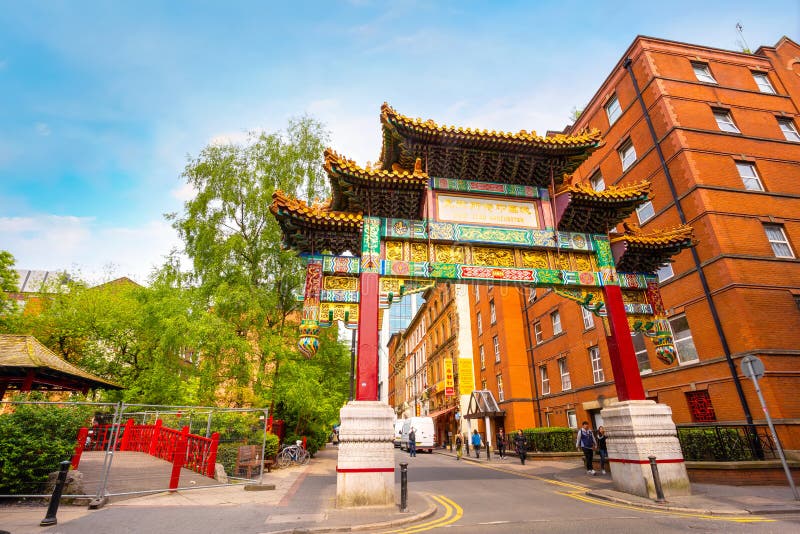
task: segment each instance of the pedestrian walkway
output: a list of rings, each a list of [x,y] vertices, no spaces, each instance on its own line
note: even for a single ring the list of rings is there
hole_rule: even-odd
[[[616,503],[626,506],[710,515],[756,515],[790,513],[800,513],[800,501],[795,501],[791,490],[788,486],[733,486],[713,484],[691,484],[692,495],[669,498],[666,503],[660,504],[651,499],[640,497],[615,490],[611,474],[591,476],[587,474],[582,462],[582,454],[576,453],[557,460],[536,461],[530,453],[524,466],[515,454],[502,459],[494,454],[487,459],[485,450],[481,450],[481,457],[476,459],[473,450],[471,456],[463,456],[462,461],[473,462],[487,467],[567,484],[574,489],[578,489],[588,497]],[[448,449],[437,449],[436,453],[456,458],[455,452]]]
[[[89,510],[84,506],[61,505],[58,514],[58,526],[43,529],[39,524],[46,514],[46,505],[0,505],[0,528],[13,534],[54,533],[65,534],[89,532],[130,532],[161,531],[156,527],[148,527],[149,518],[168,516],[171,524],[189,525],[197,521],[198,510],[214,511],[214,519],[225,525],[248,518],[248,526],[257,525],[255,532],[332,531],[349,531],[357,528],[368,532],[418,522],[437,514],[438,508],[434,500],[421,493],[410,491],[408,497],[408,510],[401,513],[398,506],[337,509],[335,505],[337,448],[330,446],[317,454],[307,466],[276,470],[264,476],[264,485],[274,485],[274,490],[255,486],[211,487],[160,493],[111,503],[99,510]],[[219,532],[209,519],[203,532]],[[124,530],[124,525],[134,525],[137,530]],[[398,484],[396,494],[399,505],[400,491]]]

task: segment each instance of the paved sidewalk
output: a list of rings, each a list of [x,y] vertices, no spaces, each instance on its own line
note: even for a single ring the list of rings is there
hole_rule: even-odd
[[[463,456],[462,461],[472,462],[526,475],[568,483],[588,496],[629,506],[715,515],[731,515],[800,513],[800,501],[795,501],[790,486],[737,486],[691,483],[692,495],[669,498],[667,503],[660,504],[651,499],[644,498],[615,490],[611,474],[590,476],[586,472],[580,454],[560,460],[533,460],[529,457],[524,466],[516,455],[501,459],[493,453],[490,459],[486,459],[485,450],[481,450],[481,457],[477,460],[471,448],[472,457]],[[436,453],[455,458],[456,454],[448,449],[436,449]]]
[[[47,528],[38,526],[46,513],[46,505],[0,506],[0,528],[13,534],[99,532],[137,532],[137,530],[125,530],[125,525],[136,525],[144,514],[168,513],[173,523],[189,525],[197,519],[197,509],[214,510],[215,520],[222,521],[240,519],[245,515],[259,518],[257,525],[251,525],[259,532],[328,531],[369,531],[422,521],[438,512],[435,503],[425,495],[409,491],[408,512],[401,513],[398,506],[339,509],[335,507],[337,449],[330,446],[317,454],[307,466],[276,470],[264,477],[264,484],[275,484],[275,490],[248,491],[242,486],[204,488],[162,493],[114,502],[98,510],[89,510],[85,507],[62,505],[58,511],[58,526]],[[215,528],[209,521],[204,532],[216,532]],[[400,490],[398,484],[396,494],[399,505]],[[113,530],[106,530],[109,524],[114,524]]]

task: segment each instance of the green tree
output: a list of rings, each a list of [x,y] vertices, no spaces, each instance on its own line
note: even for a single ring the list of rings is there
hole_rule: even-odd
[[[6,251],[0,249],[0,328],[5,330],[9,325],[12,318],[16,315],[17,309],[15,301],[10,298],[7,293],[17,291],[18,274],[14,268],[15,261],[13,255]]]

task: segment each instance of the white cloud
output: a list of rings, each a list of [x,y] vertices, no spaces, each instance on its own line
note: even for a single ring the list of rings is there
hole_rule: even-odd
[[[66,270],[89,282],[100,282],[110,278],[127,276],[141,283],[145,283],[152,269],[161,265],[166,255],[174,248],[180,245],[176,232],[165,220],[154,220],[137,227],[101,227],[94,218],[50,215],[39,215],[27,217],[0,217],[0,233],[3,237],[2,248],[15,255],[17,269]],[[110,265],[114,271],[109,272]]]
[[[51,130],[49,126],[45,123],[39,122],[41,123],[36,123],[35,128],[36,132],[41,136],[42,136],[46,137],[51,135]]]
[[[191,183],[185,183],[179,187],[174,189],[170,192],[172,197],[182,202],[186,202],[190,200],[194,199],[197,194],[197,190]]]
[[[243,130],[236,132],[225,132],[213,135],[208,141],[208,145],[219,146],[233,144],[241,144],[246,142],[251,134],[247,131]]]

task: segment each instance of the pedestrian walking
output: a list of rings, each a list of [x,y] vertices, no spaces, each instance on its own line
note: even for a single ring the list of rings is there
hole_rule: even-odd
[[[463,442],[461,434],[460,433],[456,435],[455,445],[456,447],[456,452],[457,460],[460,460],[462,456]]]
[[[593,475],[597,474],[593,468],[593,452],[597,445],[594,435],[590,429],[588,421],[584,421],[581,428],[578,432],[576,443],[576,447],[583,452],[585,459],[587,474]]]
[[[476,458],[480,458],[481,441],[482,441],[477,429],[473,431],[472,440],[472,445],[474,450],[476,454]]]
[[[469,456],[470,452],[469,436],[467,432],[463,432],[463,441],[466,455]]]
[[[416,457],[416,436],[415,429],[411,427],[408,437],[409,449],[409,453],[410,457]]]
[[[501,459],[505,459],[506,443],[506,437],[504,433],[504,429],[500,428],[496,436],[496,438],[498,453]]]
[[[525,463],[527,451],[526,440],[524,434],[520,428],[514,438],[515,449],[521,461],[521,464],[524,465]]]
[[[606,441],[607,437],[603,426],[601,425],[598,429],[596,440],[598,448],[598,452],[600,459],[600,464],[601,474],[606,475],[605,465],[608,461],[608,454]]]

